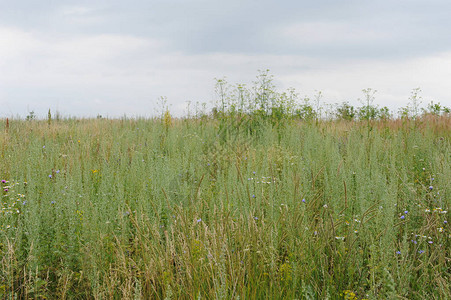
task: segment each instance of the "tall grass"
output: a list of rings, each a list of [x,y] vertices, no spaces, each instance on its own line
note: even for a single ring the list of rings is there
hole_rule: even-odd
[[[209,118],[176,120],[166,116],[165,122],[155,119],[101,119],[36,121],[3,121],[0,134],[2,202],[0,218],[0,296],[6,299],[24,298],[113,299],[276,299],[280,298],[295,299],[446,299],[450,298],[450,229],[447,220],[451,195],[451,120],[449,116],[421,118],[411,121],[332,121],[302,122],[294,121],[266,122],[234,116],[225,121]]]

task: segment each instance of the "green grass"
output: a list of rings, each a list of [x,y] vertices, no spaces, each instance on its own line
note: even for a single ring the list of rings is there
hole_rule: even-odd
[[[233,119],[216,120],[208,118],[176,120],[164,123],[159,120],[131,119],[114,120],[102,119],[34,121],[3,120],[0,131],[0,180],[6,180],[2,185],[2,210],[0,216],[0,297],[7,299],[64,299],[279,299],[450,299],[450,229],[447,221],[451,195],[451,118],[443,116],[408,121],[346,122],[342,121],[298,122],[285,120],[275,123]]]

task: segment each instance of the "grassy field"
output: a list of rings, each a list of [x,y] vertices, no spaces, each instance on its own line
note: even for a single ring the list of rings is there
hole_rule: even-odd
[[[8,120],[2,120],[0,127],[0,177],[2,188],[0,223],[0,298],[15,299],[328,299],[450,299],[450,228],[447,222],[451,196],[451,119],[449,115],[419,118],[415,120],[345,121],[310,121],[257,122],[251,118],[216,119],[209,117],[173,120],[120,119]]]

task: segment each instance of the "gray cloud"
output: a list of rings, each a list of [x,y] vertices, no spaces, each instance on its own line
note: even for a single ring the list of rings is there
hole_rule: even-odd
[[[9,3],[0,13],[1,23],[31,30],[43,30],[57,35],[70,34],[119,34],[155,38],[163,41],[173,50],[194,54],[220,52],[236,53],[285,54],[298,54],[332,58],[384,58],[422,55],[426,53],[448,51],[451,46],[451,40],[443,38],[449,33],[451,22],[446,12],[451,9],[451,4],[445,1],[288,1],[279,2],[269,1],[202,1],[65,1],[63,5],[30,1]],[[294,33],[301,27],[300,33]],[[293,32],[287,35],[290,28]]]
[[[66,113],[83,115],[100,113],[114,115],[152,113],[154,104],[159,96],[166,95],[179,114],[186,101],[209,101],[214,97],[213,78],[227,75],[231,82],[251,82],[259,69],[271,69],[276,76],[277,83],[283,88],[291,86],[301,89],[301,93],[312,94],[316,90],[323,90],[331,102],[354,99],[360,96],[360,90],[369,86],[379,89],[380,104],[404,104],[411,89],[421,85],[430,98],[446,103],[451,97],[446,81],[449,77],[451,41],[447,38],[451,25],[447,13],[451,7],[447,1],[295,1],[193,1],[171,0],[123,2],[125,1],[68,1],[60,2],[12,1],[3,3],[0,12],[0,100],[3,115],[13,113],[26,114],[27,109],[46,111],[50,107],[57,107]]]

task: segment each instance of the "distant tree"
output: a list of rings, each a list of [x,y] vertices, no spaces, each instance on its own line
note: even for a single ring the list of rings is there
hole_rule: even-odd
[[[342,104],[337,107],[336,112],[335,114],[338,119],[350,121],[354,119],[357,113],[354,107],[347,102],[343,102]]]
[[[36,117],[35,113],[34,111],[30,111],[28,115],[26,117],[26,121],[30,121],[35,119]]]
[[[450,109],[444,106],[441,106],[440,103],[434,103],[432,100],[427,106],[427,108],[422,110],[424,114],[440,115],[445,113],[449,113]]]
[[[377,106],[369,105],[371,106],[367,106],[359,107],[357,113],[357,114],[360,120],[373,120],[377,119],[379,114],[379,110]]]
[[[391,118],[391,114],[389,108],[385,106],[381,108],[380,107],[378,114],[378,118],[382,120],[386,120]]]
[[[295,110],[295,114],[299,119],[304,120],[310,120],[314,119],[317,115],[312,106],[307,104],[304,104],[299,107],[299,108]]]

